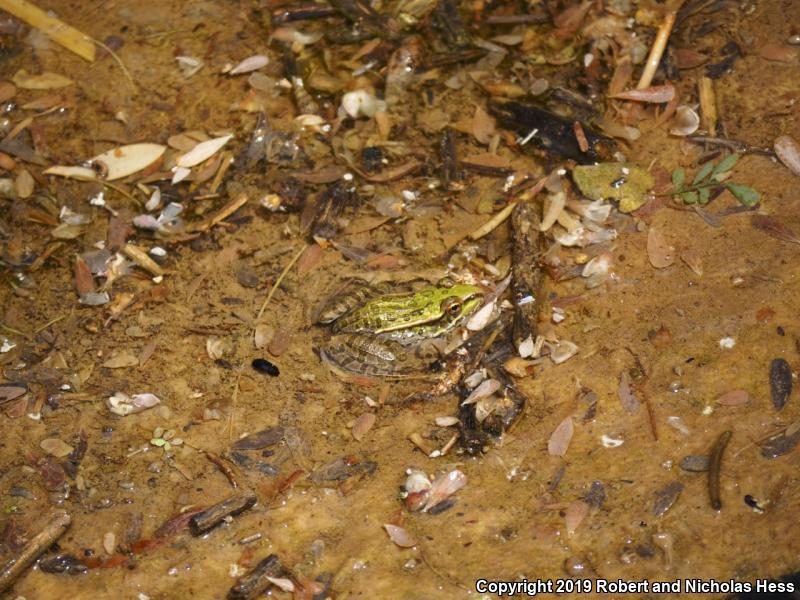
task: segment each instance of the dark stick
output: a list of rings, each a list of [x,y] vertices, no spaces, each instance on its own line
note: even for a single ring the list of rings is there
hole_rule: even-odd
[[[722,456],[732,434],[729,429],[721,434],[715,443],[711,451],[710,457],[708,487],[709,485],[709,495],[712,508],[717,511],[721,510],[720,485],[720,472]]]
[[[0,592],[7,590],[26,569],[34,563],[37,558],[65,533],[71,523],[71,516],[64,511],[52,514],[42,530],[25,545],[17,556],[6,563],[0,571]]]
[[[194,536],[200,535],[220,524],[225,517],[236,515],[252,507],[257,501],[257,497],[253,492],[247,491],[232,496],[195,515],[190,519],[189,524],[191,532]]]
[[[511,289],[514,306],[513,341],[518,351],[521,344],[530,338],[531,341],[535,340],[537,333],[537,322],[540,303],[540,293],[542,278],[542,272],[538,263],[543,247],[544,236],[539,229],[540,220],[535,205],[527,201],[522,201],[515,208],[512,214],[513,253],[512,255],[513,265]]]
[[[237,580],[236,584],[230,589],[227,598],[230,600],[249,600],[259,596],[273,584],[266,577],[275,577],[279,576],[283,568],[276,554],[272,554],[259,562],[252,570]]]
[[[338,14],[337,10],[331,6],[314,3],[309,4],[303,4],[277,10],[272,13],[272,24],[275,26],[290,22],[302,20],[326,18]]]
[[[487,17],[485,22],[489,25],[505,25],[528,24],[538,24],[547,23],[551,21],[550,15],[540,14],[521,14],[519,15],[497,15]]]

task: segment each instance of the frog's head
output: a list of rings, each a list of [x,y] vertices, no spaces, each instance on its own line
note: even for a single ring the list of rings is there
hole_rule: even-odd
[[[470,314],[480,305],[483,299],[483,290],[477,286],[466,284],[457,284],[443,285],[441,281],[433,290],[431,304],[438,304],[438,317],[453,326]]]

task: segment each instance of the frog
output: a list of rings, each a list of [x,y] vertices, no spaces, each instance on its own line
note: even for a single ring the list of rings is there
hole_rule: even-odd
[[[428,284],[416,290],[398,291],[395,285],[388,283],[372,285],[362,281],[350,282],[348,290],[333,296],[317,312],[317,323],[330,326],[332,337],[319,351],[323,359],[334,367],[357,374],[376,376],[398,376],[418,371],[410,351],[419,347],[425,340],[445,339],[482,304],[484,293],[480,286],[443,279],[434,285]]]

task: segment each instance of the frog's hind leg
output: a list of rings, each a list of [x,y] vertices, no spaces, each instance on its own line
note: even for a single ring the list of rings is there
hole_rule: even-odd
[[[372,284],[360,278],[352,278],[346,280],[317,307],[312,315],[312,320],[317,323],[328,324],[333,322],[340,317],[369,300],[385,292],[388,284]]]
[[[320,349],[323,359],[346,371],[365,375],[384,376],[398,374],[407,356],[403,347],[398,343],[391,340],[383,340],[370,336],[354,334],[335,336],[329,344]]]

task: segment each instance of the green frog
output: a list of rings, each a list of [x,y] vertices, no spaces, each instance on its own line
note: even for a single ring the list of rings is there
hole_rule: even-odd
[[[481,305],[484,291],[478,286],[442,280],[437,285],[430,285],[414,291],[392,292],[389,284],[374,286],[361,282],[351,285],[351,289],[333,297],[320,309],[317,323],[331,324],[332,339],[320,350],[324,359],[341,369],[360,374],[383,376],[405,374],[414,370],[408,350],[426,340],[443,337],[450,333]]]

